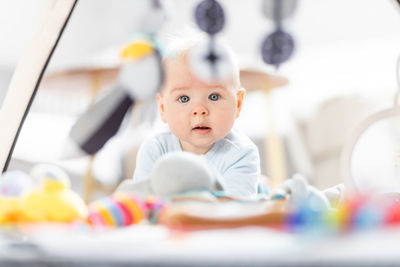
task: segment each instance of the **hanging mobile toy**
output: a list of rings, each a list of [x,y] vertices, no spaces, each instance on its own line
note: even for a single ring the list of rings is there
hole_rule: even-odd
[[[132,42],[122,50],[121,55],[122,63],[114,89],[108,94],[100,99],[87,110],[78,120],[72,128],[69,135],[74,144],[69,144],[64,153],[64,157],[73,157],[86,154],[93,154],[100,150],[109,139],[116,134],[121,124],[126,113],[136,102],[149,99],[157,93],[162,83],[163,77],[163,71],[160,53],[155,41],[154,35],[166,20],[166,11],[159,0],[153,0],[150,13],[145,16],[141,26],[144,36]]]
[[[189,57],[189,63],[194,73],[202,80],[209,83],[225,80],[231,77],[233,68],[232,62],[225,47],[216,40],[215,34],[221,31],[224,26],[225,20],[224,12],[222,7],[216,0],[204,0],[195,8],[195,20],[200,29],[209,35],[209,39],[205,42],[196,45],[191,51]]]
[[[265,16],[273,21],[275,25],[275,31],[266,37],[262,44],[261,50],[263,61],[268,64],[273,65],[277,68],[279,68],[279,65],[288,60],[291,56],[293,52],[294,48],[294,40],[292,36],[284,30],[282,24],[283,20],[287,18],[293,14],[297,4],[297,0],[263,0],[263,12]]]

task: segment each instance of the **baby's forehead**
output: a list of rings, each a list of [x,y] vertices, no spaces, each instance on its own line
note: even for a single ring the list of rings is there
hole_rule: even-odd
[[[201,85],[197,87],[205,88],[236,89],[240,88],[239,72],[233,71],[232,75],[228,79],[221,81],[207,82],[198,77],[191,68],[191,67],[188,61],[188,53],[182,53],[173,57],[164,59],[164,69],[165,73],[164,82],[164,86],[178,88],[197,88],[193,85]]]
[[[166,89],[170,91],[179,92],[199,91],[203,91],[207,92],[216,90],[223,91],[228,90],[231,88],[230,87],[224,84],[204,84],[200,86],[196,85],[178,86],[171,86],[167,88]]]

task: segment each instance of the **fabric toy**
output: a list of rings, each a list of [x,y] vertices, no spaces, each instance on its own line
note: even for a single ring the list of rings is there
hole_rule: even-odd
[[[299,174],[295,174],[292,178],[287,180],[280,185],[272,194],[271,199],[279,199],[288,198],[292,205],[295,206],[301,205],[305,202],[316,210],[324,210],[332,207],[327,197],[323,192],[308,184],[307,180],[303,176]]]
[[[71,222],[81,220],[85,220],[87,216],[87,209],[86,205],[77,193],[73,192],[70,188],[70,181],[67,174],[60,168],[54,165],[48,164],[40,164],[33,167],[29,175],[21,171],[9,171],[3,174],[0,178],[0,224],[28,223],[35,222]]]
[[[63,154],[63,158],[71,158],[88,154],[93,155],[102,148],[107,141],[117,133],[128,110],[132,107],[139,101],[145,101],[149,99],[154,99],[154,95],[158,92],[163,80],[163,71],[160,52],[155,36],[156,33],[165,21],[167,15],[167,11],[161,1],[152,0],[152,11],[146,17],[141,26],[143,35],[135,39],[131,44],[124,48],[121,54],[122,62],[116,83],[111,92],[101,98],[88,109],[78,120],[72,128],[69,135],[70,139],[70,143],[66,145]]]
[[[141,197],[152,195],[163,197],[168,197],[190,191],[199,191],[203,190],[216,191],[224,189],[224,184],[221,176],[212,167],[203,156],[187,152],[173,152],[165,155],[156,163],[148,179],[144,181],[134,181],[130,179],[121,183],[115,192],[128,192],[133,193]],[[324,209],[332,207],[328,198],[323,192],[308,184],[307,180],[303,176],[296,174],[292,178],[287,180],[275,189],[270,196],[272,200],[287,198],[293,205],[307,201],[319,209]],[[332,189],[329,194],[334,194]]]
[[[25,222],[47,222],[51,221],[56,222],[72,222],[78,220],[84,220],[87,215],[87,206],[79,196],[79,195],[70,189],[70,182],[67,174],[60,168],[54,165],[46,164],[41,164],[34,167],[31,172],[31,175],[33,179],[41,182],[41,187],[29,193],[22,203],[20,214],[20,221]]]
[[[25,173],[21,171],[17,171],[13,170],[5,173],[1,175],[0,180],[0,224],[8,223],[12,223],[18,221],[19,217],[19,212],[22,206],[23,200],[32,189],[32,179]]]
[[[166,197],[189,191],[198,190],[219,190],[223,189],[223,181],[216,171],[214,171],[206,159],[202,156],[187,152],[173,152],[165,155],[156,163],[148,180],[136,182],[131,179],[125,181],[117,188],[116,192],[129,192],[134,193],[140,196],[154,195],[159,196]]]

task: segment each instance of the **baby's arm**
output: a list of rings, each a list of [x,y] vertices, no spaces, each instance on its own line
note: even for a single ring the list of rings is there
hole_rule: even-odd
[[[156,161],[161,157],[162,153],[161,146],[158,142],[156,138],[152,138],[145,141],[141,146],[138,151],[136,159],[136,165],[133,178],[133,181],[136,182],[142,181],[148,179],[151,172]]]
[[[249,147],[241,149],[235,157],[235,159],[230,167],[222,174],[225,184],[225,192],[230,195],[237,196],[245,197],[254,196],[257,192],[257,185],[260,174],[260,162],[259,155],[258,151],[256,147],[249,146]]]

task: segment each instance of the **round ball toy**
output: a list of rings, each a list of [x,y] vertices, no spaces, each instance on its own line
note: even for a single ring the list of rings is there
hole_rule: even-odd
[[[127,193],[116,193],[116,194],[97,200],[93,202],[89,205],[89,210],[88,221],[91,225],[96,226],[117,227],[121,227],[139,223],[145,218],[146,210],[144,202],[139,199],[135,195]]]
[[[281,64],[289,59],[293,53],[294,49],[294,40],[291,35],[286,32],[282,30],[278,29],[271,34],[266,37],[262,44],[261,52],[263,61],[268,64],[274,65],[278,67]]]
[[[219,32],[223,29],[225,22],[225,18],[223,9],[221,5],[217,1],[213,0],[205,0],[198,4],[195,10],[195,18],[196,22],[200,28],[202,30],[210,35],[213,35]]]
[[[31,175],[34,180],[40,181],[41,187],[37,190],[32,191],[24,200],[21,213],[23,222],[71,222],[79,220],[84,220],[87,216],[87,209],[86,205],[79,195],[74,192],[70,189],[70,182],[67,174],[60,168],[54,165],[46,164],[41,164],[34,167],[31,172]]]
[[[0,224],[5,223],[14,223],[18,221],[20,212],[22,205],[23,200],[32,189],[32,181],[30,177],[25,173],[21,171],[9,171],[0,176]]]

